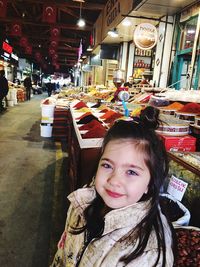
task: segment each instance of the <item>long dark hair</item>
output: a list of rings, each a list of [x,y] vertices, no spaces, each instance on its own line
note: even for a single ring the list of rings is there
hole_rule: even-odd
[[[141,112],[140,118],[135,121],[128,121],[120,120],[114,123],[105,136],[102,147],[102,154],[103,154],[106,146],[111,140],[124,139],[133,139],[139,150],[143,152],[146,165],[148,167],[151,177],[147,193],[143,195],[139,201],[150,201],[150,208],[148,212],[141,222],[132,230],[120,239],[119,242],[128,242],[133,244],[137,237],[139,241],[136,247],[132,253],[120,259],[126,264],[127,264],[142,254],[147,245],[152,230],[154,230],[156,235],[158,248],[158,256],[155,263],[155,267],[157,265],[162,255],[162,266],[166,266],[166,249],[164,229],[160,215],[159,206],[159,194],[164,181],[168,173],[168,160],[166,151],[162,141],[156,133],[155,130],[159,125],[159,109],[149,106]],[[85,230],[87,230],[89,238],[88,239],[88,243],[92,238],[101,236],[104,226],[104,215],[102,215],[102,210],[105,209],[105,205],[101,197],[97,194],[96,198],[93,201],[86,209],[84,213],[86,221],[86,225],[80,229],[74,229],[73,233],[77,234]],[[169,224],[171,226],[170,221]]]

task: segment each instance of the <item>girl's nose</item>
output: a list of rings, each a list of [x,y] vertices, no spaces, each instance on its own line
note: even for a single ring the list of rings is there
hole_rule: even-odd
[[[111,175],[109,176],[108,181],[111,185],[120,185],[121,181],[121,176],[119,172],[120,171],[115,171],[117,170],[113,171]]]

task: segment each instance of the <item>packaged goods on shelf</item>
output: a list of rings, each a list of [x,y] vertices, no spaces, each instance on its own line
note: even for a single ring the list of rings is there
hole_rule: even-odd
[[[160,135],[164,143],[165,147],[167,151],[194,151],[192,152],[196,151],[196,138],[192,136],[187,135],[182,137],[178,136],[180,137],[170,136]]]
[[[200,215],[199,211],[200,199],[200,171],[199,167],[200,161],[197,163],[193,164],[190,160],[188,161],[187,155],[194,156],[192,155],[197,156],[197,160],[200,156],[200,152],[169,152],[169,177],[173,176],[177,178],[186,183],[187,183],[187,186],[182,199],[181,202],[189,209],[191,214],[191,218],[190,225],[196,226],[200,227]]]

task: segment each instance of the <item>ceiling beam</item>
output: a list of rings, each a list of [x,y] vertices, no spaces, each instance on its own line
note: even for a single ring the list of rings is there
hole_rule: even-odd
[[[66,13],[72,16],[72,17],[76,17],[74,18],[78,19],[81,17],[78,15],[70,9],[65,7],[66,8],[62,8],[58,9],[61,10],[61,11]],[[84,19],[87,25],[88,23],[91,27],[94,23],[92,22]]]
[[[104,4],[94,3],[85,3],[87,2],[83,3],[81,8],[83,9],[92,10],[96,10],[101,11],[103,10],[105,6]],[[80,4],[75,2],[68,3],[64,1],[56,1],[56,7],[61,8],[67,7],[71,8],[75,8],[80,9]],[[46,1],[40,0],[26,0],[26,3],[36,3],[48,5],[55,5],[55,0],[49,1],[51,0]],[[14,1],[12,0],[8,0],[8,2],[12,3]],[[20,1],[18,0],[18,2],[25,2],[22,0]]]
[[[13,21],[23,24],[27,25],[31,25],[41,27],[50,27],[52,26],[51,24],[47,23],[39,23],[28,21],[22,20],[24,19],[14,18],[0,18],[0,22],[1,21],[9,23],[13,23]],[[84,31],[82,32],[88,31],[89,33],[92,29],[92,27],[90,26],[86,26],[82,28],[81,28],[76,25],[61,23],[56,23],[52,25],[56,27],[63,29],[66,29],[78,31]]]

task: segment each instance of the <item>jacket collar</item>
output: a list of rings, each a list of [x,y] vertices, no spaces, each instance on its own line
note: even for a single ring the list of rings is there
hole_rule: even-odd
[[[150,208],[150,201],[147,201],[143,202],[139,202],[123,208],[112,210],[106,214],[105,219],[105,225],[103,234],[106,234],[110,232],[114,229],[118,229],[128,227],[135,227],[144,217],[147,213]],[[83,212],[88,205],[93,201],[96,196],[96,192],[94,187],[89,187],[91,188],[82,188],[75,191],[68,196],[68,198],[72,205],[81,216],[83,216]]]

